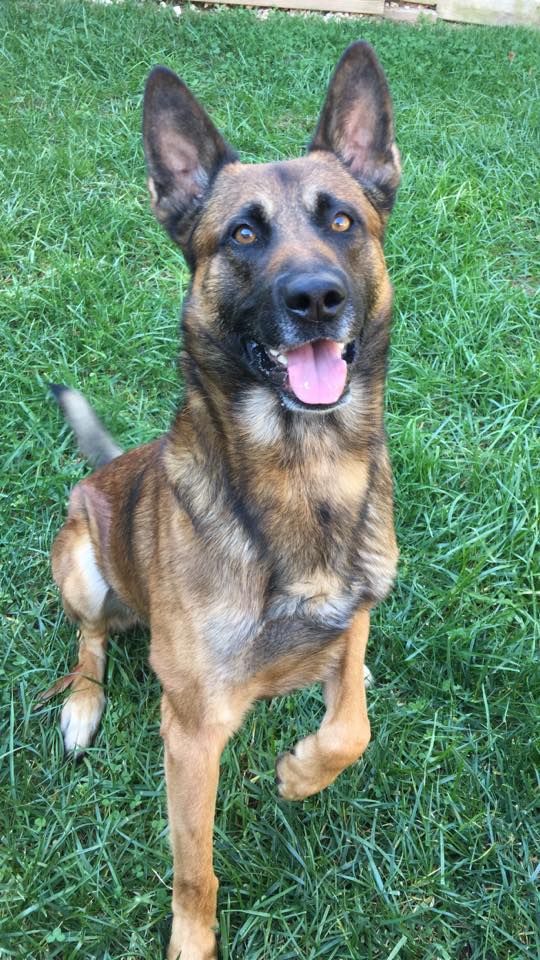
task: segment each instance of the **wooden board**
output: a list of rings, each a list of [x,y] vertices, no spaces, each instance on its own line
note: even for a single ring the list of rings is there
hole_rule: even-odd
[[[210,2],[222,3],[245,6],[253,6],[261,8],[297,9],[331,13],[359,13],[383,16],[384,10],[384,0],[210,0]]]
[[[458,22],[494,25],[523,25],[540,27],[540,0],[412,0],[413,6],[385,6],[385,0],[195,0],[195,2],[249,6],[260,8],[275,8],[286,10],[316,11],[322,13],[341,13],[374,15],[391,20],[415,23],[425,6],[425,14],[432,19],[441,19]]]
[[[390,6],[386,4],[384,10],[384,18],[392,21],[414,23],[421,17],[427,18],[433,20],[437,20],[437,13],[435,9],[427,7],[407,6],[400,6],[398,5]]]
[[[540,26],[540,5],[537,0],[437,0],[437,10],[439,17],[448,20],[462,22],[495,25],[519,25]]]

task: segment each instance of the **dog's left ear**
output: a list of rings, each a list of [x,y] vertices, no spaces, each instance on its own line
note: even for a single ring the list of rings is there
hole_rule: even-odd
[[[400,178],[400,155],[394,139],[391,97],[385,75],[372,47],[366,41],[358,41],[348,47],[338,64],[329,85],[327,96],[314,137],[309,147],[310,150],[325,150],[334,152],[366,189],[370,198],[385,217],[391,210]]]
[[[150,74],[145,87],[143,118],[143,138],[152,208],[154,213],[176,242],[186,251],[194,219],[203,202],[205,194],[212,179],[223,165],[237,159],[237,155],[225,141],[193,94],[178,76],[167,68],[157,65]]]

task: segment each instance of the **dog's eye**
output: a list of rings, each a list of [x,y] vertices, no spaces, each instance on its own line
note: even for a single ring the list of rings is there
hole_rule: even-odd
[[[352,222],[351,218],[347,214],[342,212],[338,212],[334,217],[331,226],[332,230],[339,232],[345,232],[351,228]]]
[[[233,233],[233,239],[237,242],[243,245],[248,245],[253,243],[257,240],[257,235],[251,227],[246,224],[242,224],[235,229]]]

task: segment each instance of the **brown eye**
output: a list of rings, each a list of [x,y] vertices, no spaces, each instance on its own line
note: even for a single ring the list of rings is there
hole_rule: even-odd
[[[342,212],[338,212],[334,217],[331,225],[332,229],[337,232],[345,232],[351,228],[352,222],[351,218],[346,214]]]
[[[242,224],[235,229],[233,233],[233,237],[235,241],[243,245],[249,245],[255,242],[257,238],[256,233],[247,224]]]

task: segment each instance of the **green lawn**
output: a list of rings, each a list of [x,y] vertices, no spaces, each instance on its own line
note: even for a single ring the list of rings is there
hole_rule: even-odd
[[[62,615],[47,556],[64,514],[68,489],[86,472],[46,390],[48,380],[80,386],[127,447],[166,430],[180,392],[176,377],[177,321],[187,274],[180,256],[154,222],[148,208],[140,133],[142,88],[151,64],[166,63],[185,77],[247,160],[297,156],[312,132],[329,73],[346,44],[361,35],[375,44],[392,86],[405,175],[386,245],[397,298],[386,419],[395,469],[400,575],[393,597],[376,613],[368,660],[377,680],[369,698],[374,740],[363,760],[324,793],[297,806],[275,799],[274,754],[316,725],[322,710],[319,690],[257,706],[224,756],[215,840],[224,960],[514,960],[539,956],[539,791],[535,776],[539,731],[538,588],[538,433],[538,329],[534,326],[535,260],[538,249],[539,118],[534,116],[540,44],[534,31],[425,25],[415,28],[355,19],[336,21],[227,10],[173,14],[153,5],[4,1],[0,4],[1,90],[0,230],[3,480],[3,731],[0,955],[8,957],[112,960],[161,957],[167,930],[171,879],[158,716],[159,688],[147,665],[147,636],[140,631],[113,640],[107,682],[110,700],[96,745],[78,766],[63,759],[57,703],[35,712],[36,695],[74,662],[76,636]]]

